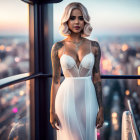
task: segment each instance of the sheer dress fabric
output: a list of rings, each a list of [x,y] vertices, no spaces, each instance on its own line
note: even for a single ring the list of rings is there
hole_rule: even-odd
[[[55,100],[55,111],[60,121],[60,125],[55,124],[59,129],[60,130],[56,130],[57,135],[57,140],[97,140],[96,118],[99,108],[97,100],[96,93],[94,85],[92,81],[92,71],[95,61],[95,57],[91,50],[91,43],[90,45],[90,52],[87,54],[85,54],[80,63],[79,68],[77,65],[73,57],[69,55],[65,54],[65,44],[64,46],[64,50],[60,60],[61,67],[65,78],[61,84],[57,92]]]

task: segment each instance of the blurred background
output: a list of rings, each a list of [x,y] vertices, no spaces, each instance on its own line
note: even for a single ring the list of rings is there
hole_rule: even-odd
[[[139,6],[140,2],[139,0],[110,0],[106,1],[102,0],[87,0],[89,1],[76,0],[87,7],[91,20],[91,25],[93,29],[92,33],[89,39],[98,41],[100,45],[102,54],[100,63],[101,75],[140,75],[140,15],[139,17],[140,10]],[[0,2],[0,79],[19,74],[29,72],[29,25],[28,16],[29,8],[27,4],[19,0],[4,0]],[[128,106],[126,100],[130,98],[138,131],[140,132],[140,79],[102,79],[102,85],[104,109],[105,122],[102,128],[98,130],[98,140],[117,140],[121,139],[122,112],[128,109]],[[29,111],[30,101],[29,96],[30,82],[23,82],[18,84],[4,88],[0,90],[0,139],[3,140],[15,138],[19,138],[26,135],[27,139],[29,135]],[[53,18],[54,22],[53,27],[53,34],[54,42],[64,39],[59,32],[59,27],[62,15],[67,4],[75,1],[71,0],[64,0],[61,2],[53,5]]]

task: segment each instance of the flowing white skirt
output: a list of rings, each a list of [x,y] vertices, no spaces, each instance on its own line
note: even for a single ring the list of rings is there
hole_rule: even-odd
[[[86,77],[65,77],[64,81],[61,84],[56,95],[55,102],[55,111],[60,121],[60,125],[59,126],[55,125],[60,129],[56,130],[57,136],[57,140],[97,140],[96,118],[99,108],[98,104],[95,90],[94,85],[90,76]]]

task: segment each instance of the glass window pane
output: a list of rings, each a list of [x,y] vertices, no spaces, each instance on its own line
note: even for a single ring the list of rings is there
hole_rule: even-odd
[[[140,131],[140,116],[139,112],[140,110],[139,101],[140,97],[139,92],[140,88],[140,84],[138,84],[138,80],[128,79],[130,80],[119,79],[121,80],[109,79],[103,79],[102,82],[103,99],[104,107],[104,124],[102,128],[98,130],[98,134],[101,139],[101,140],[103,139],[107,140],[108,139],[121,139],[122,131],[122,116],[124,111],[128,111],[128,102],[126,101],[130,100],[130,101],[134,115],[134,116],[139,133]],[[131,129],[131,126],[130,127]],[[132,134],[132,131],[131,132]]]
[[[9,140],[18,139],[23,139],[29,140],[30,136],[30,109],[30,101],[29,97],[30,85],[30,81],[28,80],[29,81],[19,83],[2,89],[0,91],[0,139],[3,140],[7,140],[9,137]]]
[[[28,4],[25,3],[19,0],[15,0],[13,1],[9,0],[5,0],[0,2],[0,48],[0,79],[3,78],[22,73],[29,72],[29,34],[28,29],[29,31],[28,18]]]

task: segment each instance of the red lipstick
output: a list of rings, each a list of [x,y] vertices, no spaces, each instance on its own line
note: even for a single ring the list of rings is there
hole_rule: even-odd
[[[74,26],[75,29],[79,29],[81,27],[79,26]]]

